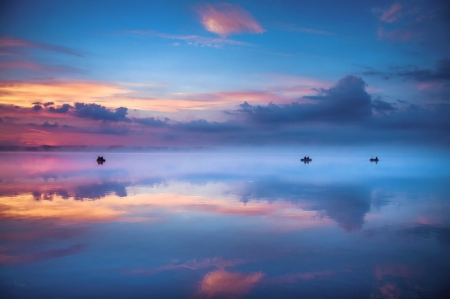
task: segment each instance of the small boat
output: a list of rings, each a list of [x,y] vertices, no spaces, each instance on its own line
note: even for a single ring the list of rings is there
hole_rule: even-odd
[[[96,160],[99,165],[101,165],[105,162],[107,161],[102,157],[104,156],[98,156],[97,160]]]
[[[313,160],[308,156],[309,157],[304,156],[306,157],[299,159],[306,164],[307,163],[311,162]]]
[[[370,158],[370,162],[376,162],[376,164],[379,160],[377,156],[376,158]]]

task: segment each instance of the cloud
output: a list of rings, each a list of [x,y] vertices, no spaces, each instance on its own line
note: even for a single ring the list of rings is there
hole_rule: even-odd
[[[254,200],[258,201],[265,200],[271,203],[278,200],[289,201],[307,211],[315,211],[319,214],[327,216],[335,222],[346,231],[351,231],[360,230],[365,222],[364,218],[371,208],[371,196],[370,191],[362,187],[341,185],[313,185],[301,182],[292,182],[276,179],[261,179],[253,181],[251,184],[246,184],[243,189],[235,190],[245,204]],[[316,198],[313,202],[309,202],[308,198]]]
[[[103,102],[114,103],[114,98],[130,92],[130,91],[117,84],[104,82],[71,80],[44,80],[40,81],[0,81],[0,101],[5,104],[11,104],[21,106],[28,106],[31,101],[49,102],[50,101],[56,104],[62,104],[75,101],[84,102]]]
[[[0,264],[7,265],[24,264],[43,261],[51,259],[59,258],[80,253],[84,248],[80,243],[79,245],[75,245],[70,247],[66,249],[59,249],[41,252],[33,254],[17,255],[7,255],[0,252]]]
[[[411,28],[397,29],[389,31],[388,30],[387,32],[385,28],[380,27],[377,32],[377,35],[379,39],[384,39],[396,41],[407,41],[411,39],[415,36],[419,34],[420,32],[415,30]]]
[[[59,127],[58,123],[56,122],[53,124],[52,124],[47,121],[45,121],[42,126],[42,127],[47,128],[55,128]]]
[[[234,122],[223,122],[221,123],[213,121],[214,122],[209,122],[203,119],[198,119],[200,120],[196,120],[188,122],[181,122],[173,126],[178,129],[195,132],[208,132],[212,133],[221,132],[237,131],[243,129],[241,125],[239,125]]]
[[[206,30],[217,34],[223,37],[233,34],[246,32],[251,33],[262,33],[265,31],[258,23],[250,13],[238,6],[225,3],[218,4],[205,4],[198,7],[197,11],[201,18],[201,22]]]
[[[386,9],[382,10],[384,9],[374,8],[372,11],[375,13],[381,13],[380,20],[380,21],[388,23],[392,23],[397,21],[401,16],[401,11],[403,7],[400,3],[395,3],[390,7]]]
[[[39,111],[43,109],[42,106],[41,106],[37,104],[35,104],[32,109],[35,111]]]
[[[300,27],[294,24],[281,22],[277,22],[275,26],[279,29],[291,32],[300,32],[312,34],[325,35],[337,35],[333,32],[322,30],[314,29],[310,28]]]
[[[121,33],[129,33],[139,35],[144,35],[157,37],[167,39],[178,40],[183,41],[190,45],[199,46],[211,47],[216,48],[221,48],[225,45],[242,46],[249,46],[250,44],[226,38],[225,37],[217,38],[195,35],[180,35],[168,34],[155,31],[151,30],[131,30],[129,31],[121,31]]]
[[[207,273],[202,280],[200,284],[200,293],[204,294],[208,296],[208,298],[219,295],[224,296],[240,296],[246,294],[264,277],[264,273],[255,273],[245,274],[237,272],[233,273],[223,270],[218,270]]]
[[[55,108],[56,107],[49,107],[48,110],[48,111],[56,113],[68,113],[70,108],[74,108],[69,104],[64,104],[60,106]],[[50,106],[45,104],[44,104],[44,106]],[[53,102],[51,102],[52,104],[50,105],[53,105]]]
[[[441,59],[436,63],[436,67],[434,70],[430,69],[419,69],[417,68],[413,70],[409,70],[398,72],[397,75],[408,79],[413,79],[419,81],[443,80],[450,80],[450,59]]]
[[[292,102],[291,104],[279,105],[271,103],[265,106],[261,105],[253,106],[246,102],[241,105],[240,111],[248,116],[254,121],[260,123],[295,123],[316,121],[321,122],[344,122],[360,120],[372,115],[372,104],[371,97],[366,91],[366,84],[360,77],[347,75],[334,86],[328,89],[321,89],[317,90],[318,94],[314,96],[306,96],[302,99],[307,99],[313,102],[305,105],[298,102]]]
[[[75,73],[81,72],[81,70],[73,67],[65,66],[56,66],[44,65],[39,63],[28,61],[0,61],[0,69],[24,69],[32,71],[49,72],[68,73],[66,72]]]
[[[149,117],[145,118],[134,118],[133,121],[140,124],[150,127],[163,127],[167,125],[167,122],[170,120],[167,118],[160,119],[153,117]]]
[[[210,258],[197,259],[189,260],[183,263],[173,263],[155,268],[143,268],[130,270],[126,269],[121,269],[120,272],[125,275],[153,275],[163,271],[167,271],[183,269],[196,270],[200,270],[215,267],[220,269],[224,269],[226,267],[231,267],[245,263],[246,262],[240,259],[230,260],[226,260],[222,258],[218,257]]]
[[[110,110],[103,106],[96,104],[75,103],[75,112],[74,110],[75,116],[88,118],[96,120],[111,121],[115,122],[124,121],[131,121],[126,117],[128,108],[122,107],[117,108],[114,110]]]
[[[0,48],[26,48],[37,49],[56,52],[75,56],[82,57],[83,55],[82,53],[76,50],[69,48],[61,46],[54,45],[41,43],[18,38],[9,36],[0,37]]]
[[[416,66],[412,65],[400,66],[393,66],[389,67],[389,71],[378,71],[371,68],[367,71],[363,72],[364,75],[375,76],[379,76],[383,77],[387,79],[394,77],[398,77],[417,81],[422,82],[439,81],[450,81],[450,60],[446,58],[442,58],[436,62],[435,68],[420,68]],[[422,89],[434,86],[432,85],[423,85]],[[431,82],[435,85],[437,85],[433,82]]]
[[[389,103],[378,99],[377,99],[373,101],[372,105],[373,109],[380,113],[382,113],[386,111],[390,111],[395,110],[397,109]]]

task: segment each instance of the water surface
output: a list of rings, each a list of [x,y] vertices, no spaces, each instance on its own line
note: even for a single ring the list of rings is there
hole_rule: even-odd
[[[370,155],[354,153],[346,155],[332,150],[318,151],[310,164],[302,164],[298,152],[252,151],[126,154],[105,154],[106,163],[98,166],[92,153],[0,153],[0,292],[7,298],[332,298],[448,298],[450,265],[450,160],[448,155],[440,153],[399,152],[394,149],[382,153],[379,164],[369,162]]]

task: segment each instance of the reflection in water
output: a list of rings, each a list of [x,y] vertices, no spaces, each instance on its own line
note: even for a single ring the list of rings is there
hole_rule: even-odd
[[[0,290],[9,298],[61,297],[68,298],[128,298],[128,289],[135,288],[134,297],[201,298],[336,298],[336,293],[346,298],[446,298],[450,247],[449,187],[447,183],[450,176],[448,158],[416,165],[409,161],[383,163],[372,168],[365,158],[338,159],[320,157],[306,167],[298,167],[295,154],[275,156],[192,154],[141,154],[135,162],[135,155],[119,154],[100,168],[92,164],[92,155],[84,154],[3,154],[0,158],[0,249]]]
[[[207,273],[204,277],[201,283],[201,288],[200,292],[210,297],[217,295],[226,295],[234,297],[246,294],[259,282],[264,275],[261,273],[253,273],[249,274],[237,273],[231,273],[224,270],[218,270]]]

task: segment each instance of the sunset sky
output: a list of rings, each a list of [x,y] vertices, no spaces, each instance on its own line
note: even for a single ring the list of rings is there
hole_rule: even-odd
[[[215,1],[7,1],[0,3],[0,145],[38,146],[43,145],[100,146],[170,146],[177,147],[212,146],[326,144],[399,144],[450,147],[450,2],[444,0],[390,1],[277,1],[259,0],[219,2]]]

